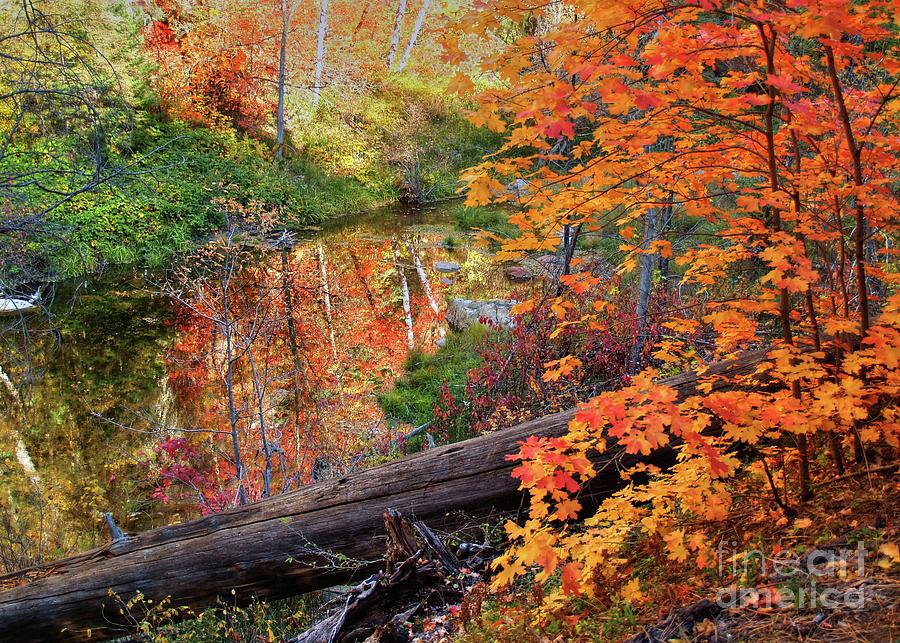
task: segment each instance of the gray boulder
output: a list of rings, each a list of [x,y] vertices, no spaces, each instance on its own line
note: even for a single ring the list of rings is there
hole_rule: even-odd
[[[491,300],[471,300],[458,298],[450,300],[446,313],[446,319],[450,327],[454,330],[461,331],[479,322],[481,318],[485,318],[504,328],[512,328],[513,324],[510,313],[510,308],[518,302],[514,300],[495,299]]]
[[[520,265],[516,265],[514,266],[510,266],[505,269],[505,273],[507,278],[512,281],[527,281],[531,279],[533,275],[529,269]]]
[[[442,273],[453,273],[458,272],[461,268],[460,264],[454,262],[446,261],[437,261],[434,265],[435,270]]]

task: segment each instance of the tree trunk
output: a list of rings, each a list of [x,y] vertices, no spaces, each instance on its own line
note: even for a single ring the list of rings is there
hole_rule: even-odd
[[[276,159],[281,160],[284,156],[285,122],[284,114],[285,110],[286,53],[287,47],[287,41],[290,19],[287,0],[281,0],[281,14],[282,22],[279,55],[278,90],[277,117],[276,152]]]
[[[142,617],[140,601],[120,615],[121,606],[138,592],[155,605],[167,598],[172,606],[188,606],[196,610],[215,605],[217,600],[242,603],[300,594],[364,578],[379,565],[385,546],[383,513],[388,506],[443,530],[471,523],[467,514],[483,517],[495,511],[519,509],[524,497],[510,471],[517,465],[505,457],[519,449],[519,442],[532,435],[555,436],[564,434],[574,411],[566,411],[461,442],[433,449],[348,476],[332,479],[244,507],[180,524],[144,532],[73,557],[0,577],[0,634],[0,640],[31,641],[122,637]],[[714,374],[728,376],[749,375],[765,359],[766,351],[756,351],[713,366],[701,377],[691,371],[663,381],[684,397],[698,392],[698,385]],[[614,446],[594,459],[597,476],[582,498],[603,496],[622,486],[615,466],[609,466],[614,459],[623,467],[642,459],[638,456],[627,456]],[[672,451],[662,451],[649,458],[662,465],[672,461]],[[733,386],[723,379],[712,384],[713,392]]]
[[[328,0],[321,0],[320,7],[316,55],[315,76],[313,90],[313,97],[312,104],[314,109],[318,106],[321,94],[323,79],[325,56],[325,40],[327,31],[328,17]]]
[[[420,259],[414,244],[410,242],[406,244],[407,248],[412,256],[416,270],[430,306],[435,314],[440,314],[440,307],[433,293],[430,282],[428,278],[427,273]]]
[[[655,207],[649,209],[644,216],[644,226],[643,247],[644,253],[640,256],[641,264],[638,287],[635,314],[638,329],[634,344],[629,359],[628,372],[632,374],[637,373],[640,369],[641,359],[647,338],[649,301],[651,295],[653,274],[658,264],[658,252],[648,252],[657,235],[657,223],[658,211]]]
[[[423,0],[423,3],[417,15],[416,21],[408,42],[396,71],[401,72],[406,68],[412,51],[415,45],[418,36],[424,24],[430,0]]]
[[[407,4],[407,0],[400,0],[395,18],[394,26],[390,43],[390,47],[388,55],[387,64],[388,71],[393,71],[395,56],[400,40],[403,19],[405,15]]]

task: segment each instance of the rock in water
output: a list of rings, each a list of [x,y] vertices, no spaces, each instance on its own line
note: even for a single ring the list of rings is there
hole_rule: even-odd
[[[507,329],[512,328],[513,324],[510,313],[510,308],[518,302],[504,299],[483,300],[451,299],[446,312],[446,320],[451,328],[458,331],[464,330],[477,323],[483,318]]]
[[[508,279],[512,281],[529,281],[532,277],[531,272],[523,266],[517,266],[510,266],[505,269],[505,273]]]
[[[31,313],[37,310],[39,306],[36,302],[28,300],[13,298],[0,298],[0,316],[5,315],[24,314]]]
[[[461,268],[460,264],[454,262],[444,261],[437,261],[434,265],[435,270],[442,273],[453,273],[458,272]]]
[[[523,196],[527,195],[528,193],[529,182],[522,178],[518,178],[505,186],[506,192],[515,196],[516,200],[521,200]]]

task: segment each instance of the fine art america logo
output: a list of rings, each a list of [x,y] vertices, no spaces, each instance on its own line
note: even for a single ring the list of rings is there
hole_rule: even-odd
[[[754,588],[733,587],[720,589],[716,597],[717,604],[724,608],[747,606],[778,608],[836,608],[863,609],[865,600],[864,588],[838,583],[827,584],[829,579],[842,579],[851,576],[865,577],[865,559],[868,552],[861,541],[854,547],[815,549],[801,554],[785,551],[769,556],[755,550],[736,550],[738,543],[734,541],[722,541],[718,546],[719,576],[737,579],[766,579],[766,583]]]

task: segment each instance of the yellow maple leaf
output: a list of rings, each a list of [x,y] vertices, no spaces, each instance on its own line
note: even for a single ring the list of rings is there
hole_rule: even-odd
[[[640,580],[635,578],[630,580],[623,585],[619,593],[622,599],[630,603],[636,603],[641,601],[645,597],[640,588]]]
[[[664,536],[664,540],[668,548],[668,553],[669,557],[679,562],[684,562],[687,558],[689,553],[684,543],[685,533],[683,529],[677,529]]]
[[[511,307],[510,312],[511,315],[516,316],[524,314],[530,312],[534,309],[535,305],[534,300],[527,300],[516,304]]]
[[[464,72],[458,72],[451,80],[447,87],[447,93],[455,93],[461,96],[471,95],[475,89],[474,83],[471,80]]]
[[[900,562],[900,549],[896,543],[892,542],[885,542],[879,546],[878,552],[889,558],[892,563],[896,563]]]

